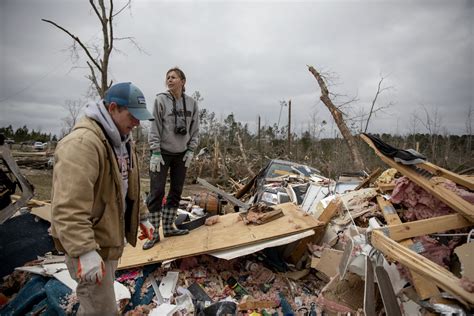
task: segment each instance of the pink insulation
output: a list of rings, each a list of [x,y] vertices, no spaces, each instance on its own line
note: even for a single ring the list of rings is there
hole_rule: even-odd
[[[436,217],[449,214],[454,212],[451,208],[442,202],[406,177],[402,177],[396,180],[396,186],[393,191],[390,201],[395,204],[401,204],[408,209],[401,216],[407,221],[411,221]],[[453,182],[449,180],[445,180],[443,184],[446,188],[452,191],[470,203],[474,204],[474,193],[466,190],[458,186]]]

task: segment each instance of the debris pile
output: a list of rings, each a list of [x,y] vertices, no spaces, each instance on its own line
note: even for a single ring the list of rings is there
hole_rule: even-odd
[[[165,238],[149,250],[143,251],[139,240],[136,248],[126,247],[116,276],[118,308],[123,315],[291,315],[353,314],[378,315],[468,314],[473,312],[474,302],[474,226],[474,178],[461,176],[427,162],[424,157],[413,151],[398,151],[372,136],[362,135],[363,139],[390,168],[384,171],[375,169],[370,175],[348,174],[336,180],[325,178],[314,168],[282,160],[273,160],[244,185],[239,185],[235,194],[229,194],[199,178],[200,182],[208,191],[183,201],[176,224],[191,228],[189,235]],[[44,287],[54,286],[57,300],[61,298],[64,313],[78,309],[73,296],[74,285],[56,275],[62,272],[67,277],[68,273],[59,266],[52,270],[46,261],[34,261],[35,267],[18,267],[24,274],[21,292],[15,295],[13,290],[4,291],[7,281],[19,289],[18,282],[11,282],[13,273],[2,286],[4,311],[11,311],[26,294],[24,290],[38,285],[39,276]],[[45,219],[46,204],[31,212]],[[48,285],[46,277],[54,279],[65,286]],[[223,205],[233,205],[232,212],[223,212]]]

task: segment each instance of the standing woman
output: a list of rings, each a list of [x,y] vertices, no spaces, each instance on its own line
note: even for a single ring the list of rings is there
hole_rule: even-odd
[[[151,151],[150,168],[150,193],[148,197],[147,204],[150,214],[150,221],[155,228],[153,239],[145,242],[143,246],[145,250],[150,248],[160,240],[159,231],[160,219],[163,218],[163,233],[165,237],[188,234],[188,230],[177,229],[174,224],[184,184],[186,173],[198,144],[199,120],[199,114],[197,102],[191,97],[185,94],[185,88],[186,78],[184,72],[176,67],[169,70],[166,74],[166,84],[168,91],[158,94],[153,107],[153,115],[155,119],[152,123],[148,139]],[[168,171],[170,175],[170,188],[164,206],[163,201]]]

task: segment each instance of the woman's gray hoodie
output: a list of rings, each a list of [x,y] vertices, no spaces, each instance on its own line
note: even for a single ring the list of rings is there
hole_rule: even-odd
[[[184,121],[184,114],[186,119],[186,135],[183,135],[175,133],[176,122],[175,117],[175,112],[173,108],[173,97],[169,91],[167,92],[158,94],[155,100],[153,108],[153,115],[155,120],[151,122],[151,128],[148,137],[150,148],[153,152],[162,152],[170,154],[179,154],[189,150],[193,151],[197,148],[199,135],[199,111],[197,103],[193,98],[185,94],[180,98],[176,100],[176,112],[178,115],[177,120]],[[186,101],[186,113],[184,113],[183,96]]]

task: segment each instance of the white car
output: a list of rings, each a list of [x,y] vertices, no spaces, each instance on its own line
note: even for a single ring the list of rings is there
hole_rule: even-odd
[[[43,150],[45,149],[45,145],[46,143],[39,142],[35,142],[33,145],[33,148],[36,150]]]

